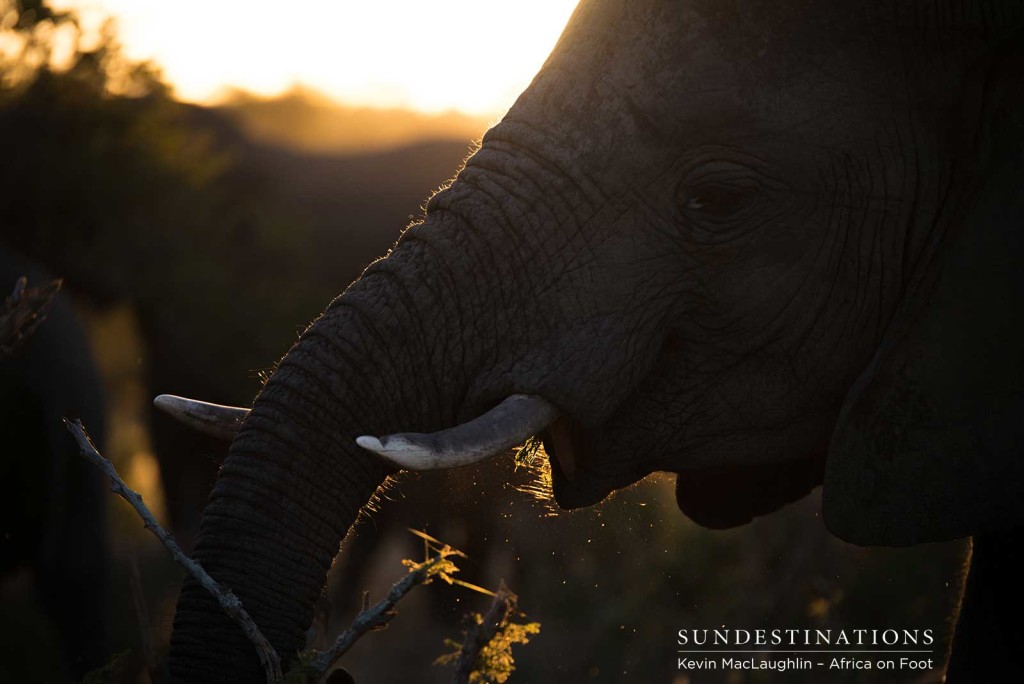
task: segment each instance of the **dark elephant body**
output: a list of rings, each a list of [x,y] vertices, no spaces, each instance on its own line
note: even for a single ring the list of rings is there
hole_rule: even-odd
[[[97,444],[103,445],[105,419],[103,387],[86,335],[67,297],[59,294],[49,309],[46,319],[10,357],[0,359],[0,444],[4,445],[0,466],[2,538],[0,542],[0,568],[4,583],[27,581],[32,590],[31,600],[48,622],[41,632],[26,628],[13,604],[5,607],[4,645],[16,650],[4,663],[5,672],[26,682],[54,668],[45,638],[53,630],[62,650],[57,669],[77,678],[108,660],[108,588],[109,560],[105,526],[107,494],[101,474],[78,455],[78,447],[63,425],[63,417],[82,419]],[[49,282],[53,278],[31,262],[0,248],[0,284],[10,288],[20,276],[27,276],[31,286]]]
[[[929,2],[582,2],[544,68],[448,188],[430,199],[425,218],[333,302],[282,360],[236,436],[203,518],[195,557],[234,589],[287,660],[299,648],[337,544],[394,464],[354,446],[356,437],[434,432],[467,422],[515,394],[541,397],[561,412],[544,435],[560,506],[587,506],[655,471],[677,472],[677,499],[683,512],[714,528],[741,524],[804,495],[824,479],[825,523],[841,537],[863,544],[905,544],[1006,530],[1024,523],[1024,489],[1016,430],[1022,402],[1020,324],[1011,314],[1023,301],[1019,263],[1024,220],[1018,189],[1024,185],[1024,108],[1015,79],[1024,49],[1024,8],[1017,2],[945,10]],[[180,681],[229,681],[261,677],[252,648],[198,585],[185,582],[172,639],[171,674]],[[959,661],[957,672],[966,681],[992,663]],[[960,327],[967,313],[974,336]]]

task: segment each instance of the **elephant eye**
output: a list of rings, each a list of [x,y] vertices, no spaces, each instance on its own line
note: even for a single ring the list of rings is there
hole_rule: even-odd
[[[706,184],[684,189],[682,201],[684,210],[688,213],[706,217],[724,219],[738,214],[749,207],[756,195],[756,188],[739,185]]]

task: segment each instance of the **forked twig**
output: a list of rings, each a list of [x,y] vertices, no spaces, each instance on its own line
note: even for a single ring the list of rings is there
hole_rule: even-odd
[[[143,520],[145,528],[150,530],[168,550],[177,562],[185,568],[195,579],[215,597],[226,614],[235,620],[255,647],[265,670],[268,684],[274,684],[282,679],[280,658],[273,647],[243,607],[240,600],[231,591],[220,586],[199,564],[184,553],[170,534],[159,524],[138,493],[132,490],[124,483],[111,462],[101,455],[92,442],[80,420],[71,421],[65,418],[63,422],[78,444],[83,457],[98,467],[110,480],[111,490],[127,501]]]
[[[394,609],[404,596],[416,586],[428,583],[436,576],[451,582],[449,575],[457,570],[451,557],[465,557],[462,552],[445,545],[436,550],[438,554],[420,563],[403,561],[410,569],[409,573],[393,585],[384,599],[360,612],[350,627],[340,634],[330,648],[316,655],[309,663],[309,669],[314,676],[320,677],[367,632],[383,628],[397,614]]]

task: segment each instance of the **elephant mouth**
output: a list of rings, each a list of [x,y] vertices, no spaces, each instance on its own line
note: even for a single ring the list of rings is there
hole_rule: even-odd
[[[542,432],[541,437],[552,465],[552,476],[564,481],[571,479],[576,474],[576,453],[580,450],[581,432],[576,427],[573,420],[563,415]]]
[[[603,488],[600,481],[589,472],[593,463],[593,452],[592,441],[588,433],[578,421],[563,413],[545,430],[540,435],[550,462],[553,494],[558,505],[565,510],[585,507],[601,502],[614,487],[610,484]]]

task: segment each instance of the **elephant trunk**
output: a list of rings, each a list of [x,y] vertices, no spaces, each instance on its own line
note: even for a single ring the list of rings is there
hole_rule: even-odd
[[[311,339],[296,346],[264,389],[232,446],[205,510],[193,555],[214,578],[235,592],[286,663],[304,646],[304,636],[336,550],[358,513],[387,475],[385,462],[357,448],[347,436],[357,433],[354,408],[364,396],[341,405],[326,386],[311,379],[333,375],[318,352],[320,344]],[[262,669],[252,645],[233,621],[226,617],[206,590],[189,578],[183,587],[175,619],[170,658],[171,681],[194,682],[262,681]]]
[[[418,303],[402,295],[408,291],[397,274],[385,272],[359,280],[313,324],[280,363],[236,435],[205,510],[193,555],[215,579],[234,591],[287,665],[304,645],[305,634],[339,544],[377,488],[395,468],[384,459],[355,445],[360,434],[385,434],[410,425],[430,430],[451,417],[456,398],[451,393],[459,384],[433,380],[429,370],[421,374],[422,383],[409,381],[410,371],[430,366],[412,339],[419,334]],[[263,673],[253,646],[201,586],[188,578],[183,587],[176,614],[169,661],[170,679],[175,682],[262,682]]]

